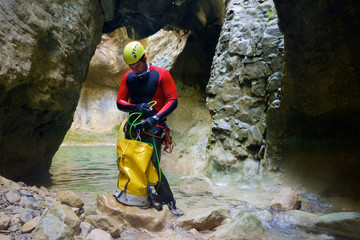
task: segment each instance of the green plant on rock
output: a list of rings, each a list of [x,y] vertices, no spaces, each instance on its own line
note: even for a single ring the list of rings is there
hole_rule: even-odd
[[[275,9],[272,11],[270,11],[266,14],[268,14],[268,18],[266,22],[268,22],[276,18],[277,16],[277,10]]]

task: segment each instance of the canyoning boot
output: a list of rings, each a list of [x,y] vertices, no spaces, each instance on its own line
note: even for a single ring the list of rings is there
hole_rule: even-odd
[[[176,207],[176,201],[174,200],[170,200],[172,201],[168,201],[167,204],[169,208],[169,209],[174,216],[179,217],[184,215],[184,212],[180,209]]]

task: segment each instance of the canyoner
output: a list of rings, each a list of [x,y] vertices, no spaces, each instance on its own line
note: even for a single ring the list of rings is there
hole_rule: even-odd
[[[146,51],[142,44],[136,41],[133,41],[126,45],[123,52],[125,62],[132,69],[125,73],[121,80],[117,100],[117,106],[119,110],[131,113],[127,120],[119,130],[125,133],[117,140],[117,152],[119,172],[118,188],[115,194],[116,199],[123,204],[144,207],[153,207],[162,211],[162,206],[166,204],[173,215],[180,216],[184,215],[183,211],[176,207],[176,202],[167,180],[160,168],[161,150],[161,144],[165,145],[164,150],[168,152],[172,151],[173,144],[170,134],[170,130],[166,122],[166,118],[177,106],[177,96],[175,84],[169,72],[162,68],[151,65],[147,62]],[[151,187],[154,187],[156,193],[151,192]],[[158,202],[157,206],[154,202]]]

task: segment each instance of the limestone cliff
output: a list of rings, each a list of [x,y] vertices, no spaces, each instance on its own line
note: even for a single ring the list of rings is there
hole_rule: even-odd
[[[90,60],[100,39],[103,20],[101,9],[97,1],[66,1],[58,0],[51,3],[40,1],[1,1],[0,6],[0,102],[0,161],[1,165],[0,174],[13,179],[27,175],[37,175],[45,172],[49,169],[52,157],[58,148],[71,124],[74,111],[77,105],[81,85],[85,79]]]
[[[223,21],[224,15],[223,9],[226,4],[227,0],[176,0],[172,1],[162,0],[151,0],[125,1],[101,0],[103,7],[104,5],[105,23],[102,32],[109,33],[120,27],[126,27],[129,37],[137,39],[145,38],[157,32],[165,26],[169,26],[172,28],[177,28],[195,31],[200,31],[207,26],[214,25],[221,25]]]
[[[0,38],[1,47],[0,94],[0,128],[1,134],[0,139],[1,167],[0,174],[13,179],[21,177],[37,175],[47,172],[51,164],[51,159],[61,143],[72,122],[74,112],[78,102],[82,85],[85,80],[90,60],[103,32],[109,33],[120,27],[125,26],[128,34],[134,38],[146,37],[166,26],[168,30],[179,28],[196,31],[205,39],[203,27],[216,28],[223,22],[225,0],[202,1],[139,1],[115,1],[109,0],[80,2],[56,0],[50,3],[41,1],[23,2],[6,1],[0,4],[0,21],[1,25]],[[93,62],[93,70],[81,94],[82,98],[78,109],[86,109],[94,102],[96,109],[109,109],[113,99],[106,98],[97,105],[89,96],[104,94],[108,96],[116,94],[114,78],[122,74],[116,67],[110,78],[104,77],[100,69],[105,66],[95,58]],[[106,119],[98,114],[76,120],[85,127],[89,119],[106,125],[110,123],[99,121]],[[99,84],[105,88],[105,93],[95,87]],[[119,62],[119,58],[116,56],[109,61]],[[209,42],[214,44],[214,34]],[[111,122],[120,115],[115,115]]]
[[[211,74],[207,88],[207,104],[213,119],[211,136],[208,148],[208,162],[207,171],[214,174],[218,171],[222,176],[224,171],[234,173],[230,178],[234,179],[234,175],[239,180],[247,182],[255,182],[259,173],[259,162],[263,156],[263,149],[266,136],[266,112],[270,105],[279,105],[280,91],[280,79],[282,67],[283,43],[283,37],[277,26],[277,20],[269,18],[268,13],[276,9],[271,1],[240,1],[232,0],[228,5],[224,24],[221,31],[211,69]]]
[[[124,116],[117,110],[116,103],[117,89],[118,91],[121,76],[129,69],[124,63],[122,57],[122,52],[123,48],[128,41],[127,35],[124,29],[119,29],[109,34],[103,34],[101,41],[97,46],[95,53],[90,62],[89,70],[85,81],[81,90],[79,102],[74,116],[74,120],[71,127],[71,131],[76,131],[80,130],[85,131],[90,131],[96,133],[111,132]],[[102,141],[106,141],[106,139],[102,139]]]

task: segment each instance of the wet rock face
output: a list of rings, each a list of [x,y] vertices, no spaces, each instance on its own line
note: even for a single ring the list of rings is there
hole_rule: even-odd
[[[339,212],[335,213],[332,213],[321,216],[316,223],[316,226],[321,230],[329,231],[329,232],[352,238],[359,239],[360,237],[360,229],[359,231],[360,223],[360,213],[356,212]]]
[[[78,101],[81,85],[85,78],[90,60],[100,39],[103,20],[101,9],[97,1],[59,1],[50,4],[42,1],[21,2],[6,1],[0,3],[0,24],[1,28],[0,35],[1,49],[0,64],[0,142],[0,174],[13,179],[26,175],[35,175],[46,172],[50,166],[52,157],[58,148],[66,132],[71,125],[72,117]]]
[[[80,130],[91,131],[100,133],[109,132],[113,130],[115,126],[119,124],[119,119],[124,118],[116,106],[116,99],[121,77],[129,68],[124,64],[122,50],[123,52],[124,45],[130,41],[127,36],[125,28],[114,30],[111,34],[103,34],[100,42],[97,46],[95,53],[90,62],[88,74],[80,92],[80,97],[74,116],[71,130]]]
[[[360,70],[358,60],[360,52],[360,14],[360,3],[356,1],[298,1],[294,2],[279,0],[274,0],[278,13],[280,30],[285,34],[285,42],[286,48],[284,66],[284,75],[281,81],[283,90],[281,98],[281,106],[276,108],[270,108],[267,117],[267,125],[268,155],[271,159],[273,153],[283,155],[284,163],[292,168],[293,177],[299,176],[300,171],[307,176],[316,176],[316,181],[335,191],[341,191],[360,196],[359,189],[352,187],[359,184],[360,163],[360,154],[358,146],[360,142],[360,118],[354,116],[359,116],[360,110],[360,99],[358,95],[360,91]]]
[[[198,0],[194,1],[190,0],[176,0],[172,1],[162,0],[142,0],[134,2],[135,1],[120,1],[102,0],[101,3],[104,7],[105,21],[103,32],[108,33],[118,28],[125,26],[127,27],[129,36],[137,39],[144,38],[157,32],[166,25],[189,30],[197,30],[201,29],[207,25],[216,24],[221,25],[224,17],[225,0]]]
[[[238,175],[242,171],[243,180],[254,179],[259,171],[257,160],[262,157],[257,156],[264,143],[266,125],[265,124],[266,112],[270,105],[275,105],[279,102],[280,90],[280,80],[282,65],[283,37],[278,28],[276,19],[269,20],[268,12],[274,10],[273,1],[233,1],[229,2],[224,23],[221,31],[211,69],[211,74],[207,88],[207,106],[213,118],[212,131],[208,152],[209,163],[207,167],[208,172],[227,170],[232,170]]]

